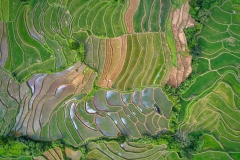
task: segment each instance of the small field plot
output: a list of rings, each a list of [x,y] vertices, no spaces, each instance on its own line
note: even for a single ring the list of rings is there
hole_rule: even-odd
[[[198,77],[196,80],[183,95],[182,97],[185,98],[189,98],[193,96],[194,97],[196,96],[210,87],[220,78],[220,76],[216,71],[212,71],[207,73],[206,73]]]
[[[170,12],[171,8],[171,1],[167,0],[140,0],[140,3],[138,8],[133,17],[133,23],[135,32],[152,32],[150,31],[156,32],[161,31],[165,32],[166,26],[166,22]],[[160,10],[159,8],[160,5]]]
[[[2,0],[0,3],[0,13],[1,11],[0,16],[0,21],[8,22],[9,20],[9,2],[11,6],[11,2],[8,1],[10,0]]]
[[[72,13],[74,15],[72,19],[72,27],[73,27],[76,34],[83,29],[86,29],[92,32],[95,36],[103,38],[109,37],[110,38],[120,36],[126,33],[126,27],[124,23],[124,13],[126,9],[126,0],[122,3],[113,3],[109,1],[105,1],[95,0],[93,1],[85,1],[79,9],[74,9],[76,7],[73,3],[81,3],[79,2],[73,1],[70,7],[68,8],[71,13],[72,8],[73,9]]]
[[[135,142],[125,142],[121,144],[117,142],[98,143],[92,142],[87,145],[87,147],[90,151],[87,156],[86,158],[89,159],[96,159],[99,157],[106,157],[109,159],[127,159],[131,156],[131,159],[160,159],[168,156],[169,152],[170,151],[166,151],[167,147],[166,145],[158,145],[154,146],[149,144],[143,144]]]
[[[3,67],[4,67],[7,61],[9,55],[8,46],[8,38],[9,38],[7,34],[7,30],[6,26],[7,27],[6,23],[0,22],[0,39],[1,37],[0,45],[1,49],[0,50],[0,66]],[[8,65],[10,65],[9,63]]]
[[[236,152],[239,151],[240,137],[239,133],[240,129],[240,122],[238,117],[240,116],[240,112],[239,108],[235,104],[236,99],[239,95],[238,89],[239,87],[238,83],[236,83],[237,79],[231,74],[228,74],[222,79],[226,79],[224,82],[219,82],[216,88],[210,93],[202,98],[192,105],[189,109],[188,116],[181,127],[181,131],[186,132],[198,131],[202,130],[203,132],[207,132],[212,134],[212,136],[208,135],[205,135],[204,142],[204,147],[206,150],[210,149],[219,151],[224,150]],[[226,83],[227,79],[233,80]]]
[[[194,158],[192,159],[197,160],[202,160],[202,159],[206,160],[219,159],[230,160],[232,159],[228,154],[227,152],[211,151],[207,151],[207,152],[200,153],[193,156]]]
[[[20,98],[20,86],[14,82],[14,81],[7,72],[2,69],[0,69],[0,94],[0,120],[1,118],[0,125],[0,134],[1,136],[5,136],[8,135],[15,122],[15,119],[17,115],[19,110],[20,102],[23,100],[21,96]],[[29,94],[28,90],[26,84],[22,84],[22,88],[26,87],[25,89],[26,89],[25,93],[22,93],[22,96],[27,96],[27,94]]]
[[[229,53],[222,53],[222,54],[215,58],[210,61],[211,65],[211,68],[215,70],[215,69],[219,69],[219,68],[228,66],[237,67],[240,65],[240,58],[233,55]],[[222,63],[219,63],[220,62]]]

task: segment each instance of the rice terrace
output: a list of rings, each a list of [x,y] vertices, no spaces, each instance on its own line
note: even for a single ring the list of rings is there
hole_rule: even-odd
[[[240,0],[0,0],[0,159],[33,160],[140,160],[240,160],[240,4]]]

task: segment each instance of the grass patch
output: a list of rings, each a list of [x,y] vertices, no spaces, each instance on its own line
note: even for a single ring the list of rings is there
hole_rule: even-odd
[[[166,23],[170,23],[168,22],[166,21],[171,21],[167,19],[170,19],[169,14],[169,13],[171,10],[171,1],[169,0],[162,0],[161,3],[162,4],[161,7],[160,21],[161,31],[164,32],[166,31]]]
[[[234,14],[230,15],[232,16],[232,23],[235,24],[236,24],[240,25],[240,18],[239,14]]]
[[[207,26],[208,26],[214,30],[218,31],[219,32],[226,32],[228,28],[228,25],[220,24],[215,21],[211,18],[210,17],[207,23],[206,22]]]
[[[212,29],[209,27],[205,25],[204,27],[203,25],[203,27],[200,34],[202,36],[207,40],[211,42],[218,42],[220,40],[231,37],[229,33],[227,32],[217,32],[217,31]]]
[[[210,60],[212,70],[213,69],[217,69],[221,67],[231,66],[236,67],[238,67],[240,64],[240,58],[238,58],[228,53],[224,53],[215,58]],[[220,62],[222,63],[219,63]]]
[[[212,13],[211,15],[214,20],[219,23],[226,24],[230,24],[232,23],[231,18],[231,14],[226,12],[225,12],[218,7],[214,7],[210,10]],[[219,16],[220,15],[222,16]]]
[[[98,12],[92,24],[92,33],[97,36],[103,37],[107,36],[106,27],[104,26],[108,24],[104,24],[104,14],[106,10],[106,8],[110,5],[104,5]]]
[[[184,2],[185,4],[186,0],[171,0],[172,5],[174,9],[177,8],[181,8],[181,7],[183,4]]]
[[[1,3],[0,10],[2,13],[2,19],[4,22],[8,22],[9,20],[9,0],[1,0]]]
[[[134,28],[135,32],[142,32],[141,24],[142,18],[143,17],[145,13],[144,4],[145,1],[144,0],[140,0],[140,3],[138,9],[135,14],[134,13],[133,20]]]
[[[112,16],[115,11],[117,8],[117,4],[113,5],[110,5],[105,12],[104,21],[106,28],[107,37],[114,37],[114,33],[112,25]]]
[[[223,45],[221,41],[219,42],[210,42],[205,39],[206,38],[200,37],[198,39],[198,43],[202,48],[202,52],[209,54],[212,54],[216,52],[222,48],[223,48]]]
[[[221,7],[221,9],[227,12],[232,13],[233,13],[234,8],[233,7],[231,1],[226,1]]]
[[[226,75],[223,79],[223,81],[230,85],[234,91],[237,95],[240,95],[240,84],[238,80],[236,79],[234,75],[229,73],[229,74]]]
[[[219,143],[213,136],[206,134],[204,134],[204,143],[202,147],[202,150],[212,150],[221,151],[223,150]]]
[[[240,35],[239,29],[240,31],[240,26],[238,25],[233,25],[235,24],[231,25],[230,24],[229,29],[235,34]],[[240,16],[239,15],[239,17],[240,17]]]
[[[199,58],[198,63],[199,61],[198,70],[198,74],[202,74],[208,71],[209,69],[209,61],[203,58]]]
[[[178,121],[181,122],[183,121],[186,115],[187,106],[189,103],[189,101],[186,101],[181,98],[180,101],[181,106],[179,114]]]
[[[235,152],[237,153],[231,152],[233,153],[229,153],[229,154],[233,159],[238,160],[240,159],[240,153]]]
[[[152,4],[154,1],[155,0],[145,0],[145,11],[146,9],[145,13],[146,13],[143,20],[143,30],[145,31],[149,31],[150,30],[149,26],[150,27],[148,24],[149,20],[152,20],[148,18],[150,18],[150,15]]]
[[[231,160],[231,159],[226,152],[220,152],[209,151],[201,153],[200,153],[193,156],[193,160],[214,160],[218,159]]]
[[[158,12],[160,12],[159,7],[161,5],[160,0],[156,0],[152,8],[152,13],[150,19],[151,17],[150,27],[150,31],[155,32],[159,32],[160,28],[159,25],[160,27],[159,22],[160,24],[159,20],[160,16],[159,18],[160,13]]]
[[[125,25],[123,25],[123,18],[124,6],[119,5],[116,9],[113,15],[112,16],[112,24],[111,24],[113,28],[115,36],[115,37],[125,34]],[[108,25],[107,23],[106,25]]]
[[[166,38],[168,45],[169,48],[171,52],[171,59],[172,63],[176,68],[177,64],[177,53],[176,49],[175,42],[171,28],[171,20],[172,19],[168,18],[166,26],[167,26]]]
[[[209,72],[203,75],[199,76],[196,80],[190,87],[182,96],[184,98],[191,98],[189,97],[194,96],[199,95],[199,94],[207,89],[209,89],[220,77],[216,71],[212,71],[210,72]]]

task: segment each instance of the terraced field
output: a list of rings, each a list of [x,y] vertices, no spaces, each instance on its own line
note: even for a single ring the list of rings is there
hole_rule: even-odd
[[[132,160],[133,159],[156,159],[167,158],[171,153],[168,151],[166,151],[167,146],[164,144],[155,146],[151,144],[144,144],[133,142],[125,142],[121,144],[120,144],[116,142],[110,142],[97,144],[93,142],[92,142],[87,145],[87,146],[90,151],[87,156],[87,159],[96,159],[100,157],[107,160],[114,159],[118,159],[122,160],[125,159],[129,159],[130,156]]]
[[[82,145],[88,140],[103,137],[115,138],[121,135],[124,135],[130,138],[139,138],[143,135],[156,135],[161,131],[169,129],[169,124],[170,114],[172,107],[172,102],[168,100],[164,92],[159,88],[146,88],[142,91],[138,90],[130,93],[123,93],[112,90],[100,90],[93,95],[95,96],[88,98],[84,98],[92,89],[94,80],[97,74],[83,64],[77,63],[74,66],[62,72],[50,75],[46,74],[37,74],[28,81],[20,86],[10,79],[5,72],[2,72],[4,79],[8,77],[8,81],[2,81],[2,87],[6,88],[2,91],[1,100],[5,105],[1,107],[3,121],[2,134],[7,134],[11,129],[11,134],[28,136],[36,140],[40,140],[51,141],[61,139],[66,143],[76,147]],[[16,119],[10,117],[8,114],[14,117],[16,116]],[[18,106],[20,109],[17,115]],[[8,109],[8,105],[13,107]],[[9,127],[8,130],[3,127]],[[20,95],[23,97],[18,97]]]
[[[139,6],[133,17],[134,30],[137,32],[157,32],[161,31],[165,32],[166,28],[166,22],[171,10],[171,1],[167,0],[140,0]],[[159,7],[160,5],[160,9]]]
[[[238,6],[230,1],[226,1],[222,6],[215,6],[210,9],[211,14],[208,22],[204,24],[202,30],[196,36],[200,45],[202,46],[203,52],[199,61],[199,72],[200,74],[195,81],[182,96],[184,103],[188,104],[186,108],[185,117],[184,119],[180,119],[182,122],[179,130],[184,133],[189,133],[195,131],[200,131],[204,133],[204,143],[202,147],[202,152],[194,156],[194,159],[239,159],[240,143],[239,132],[240,131],[239,124],[240,108],[239,71],[240,62],[239,57],[239,30],[235,30],[238,28],[238,18],[240,17],[236,9]]]
[[[45,142],[61,140],[60,144],[54,144],[34,157],[28,154],[21,157],[43,159],[62,159],[66,158],[99,159],[166,159],[170,160],[183,159],[188,149],[185,145],[191,143],[177,135],[189,135],[196,132],[202,133],[204,142],[199,153],[193,152],[193,159],[239,159],[240,151],[240,85],[239,80],[240,54],[240,15],[239,2],[232,0],[227,0],[221,5],[210,8],[209,21],[203,24],[201,31],[195,35],[198,43],[202,48],[202,53],[198,59],[198,70],[197,77],[191,81],[189,86],[180,91],[176,89],[192,72],[191,64],[193,57],[190,55],[184,29],[195,26],[195,21],[190,15],[191,9],[188,1],[164,0],[35,0],[29,1],[1,0],[0,5],[0,136],[24,136],[33,140]],[[0,138],[0,158],[6,158],[6,147],[4,148]],[[172,86],[171,90],[174,94],[165,93],[164,87],[167,83]],[[140,141],[147,137],[155,139],[154,143],[147,144]],[[157,139],[165,136],[170,139]],[[180,115],[177,114],[180,107]]]
[[[4,52],[1,56],[0,64],[8,70],[18,82],[23,82],[30,79],[35,73],[49,73],[62,70],[74,64],[80,57],[76,51],[69,49],[67,41],[71,38],[75,39],[84,44],[90,35],[105,39],[110,38],[119,37],[127,37],[123,34],[130,33],[135,33],[134,26],[135,22],[134,17],[138,17],[139,9],[147,2],[148,7],[142,17],[144,25],[149,25],[146,31],[153,32],[160,32],[155,35],[159,35],[161,31],[165,31],[165,25],[171,6],[170,1],[163,1],[159,0],[153,1],[125,1],[122,3],[113,3],[109,1],[102,1],[98,0],[84,1],[70,0],[66,2],[58,1],[45,1],[33,0],[30,4],[12,1],[8,2],[14,5],[8,5],[13,12],[9,13],[9,23],[0,25],[2,41],[1,53]],[[146,38],[138,38],[140,39],[137,45],[146,48],[145,42],[152,43],[154,34],[147,33]],[[155,52],[151,46],[147,51],[160,53],[162,49],[157,48]],[[155,77],[161,71],[154,69]],[[146,79],[144,85],[152,84],[154,80],[148,83]],[[159,6],[164,6],[161,11],[157,10]],[[164,46],[166,42],[156,42]],[[127,38],[131,44],[130,39],[134,39],[136,35],[131,38]],[[166,54],[169,54],[166,47],[164,47]],[[124,48],[127,42],[126,39],[123,43]],[[109,49],[105,54],[111,54]],[[160,18],[161,20],[161,26],[158,25]],[[113,73],[113,79],[117,73]],[[110,47],[108,42],[106,48]],[[133,44],[134,49],[138,47]],[[153,64],[157,65],[157,62],[153,62]],[[121,68],[118,64],[113,64]],[[160,80],[155,84],[160,84]],[[154,61],[163,61],[156,59]],[[161,66],[163,62],[159,62]],[[134,50],[135,54],[138,52]],[[105,84],[104,86],[110,86]]]
[[[43,158],[42,156],[40,157],[39,155],[38,159],[45,159],[46,158],[48,160],[53,160],[54,159],[59,160],[63,160],[64,159],[63,156],[62,152],[60,148],[56,147],[57,148],[51,149],[49,150],[44,152],[43,154]]]
[[[189,117],[187,121],[182,125],[181,130],[189,132],[203,130],[201,131],[212,133],[216,142],[219,143],[220,150],[226,149],[225,150],[233,152],[238,152],[240,148],[239,134],[240,129],[239,126],[239,118],[240,114],[239,101],[239,93],[236,89],[240,89],[239,83],[235,83],[235,84],[230,81],[228,81],[230,78],[235,79],[233,74],[229,73],[224,76],[223,81],[218,83],[217,87],[210,93],[192,105],[189,111]]]
[[[26,83],[30,86],[32,95],[25,97],[23,102],[21,104],[19,112],[17,116],[15,125],[11,130],[17,134],[30,136],[36,139],[40,136],[40,131],[42,127],[49,123],[49,119],[52,117],[57,118],[52,113],[58,108],[63,105],[63,103],[75,96],[81,93],[81,97],[75,97],[76,100],[79,99],[91,91],[93,86],[93,82],[96,77],[96,73],[94,73],[91,69],[86,70],[86,66],[78,63],[72,67],[67,70],[52,75],[42,74],[37,74]],[[54,133],[58,131],[56,124],[56,121],[54,121]],[[48,139],[47,137],[44,139]],[[57,137],[54,138],[57,139]]]
[[[234,12],[234,7],[230,1],[228,1],[219,7],[214,7],[210,10],[211,14],[210,19],[203,27],[201,31],[197,36],[198,42],[202,47],[203,53],[201,57],[202,59],[200,62],[200,69],[204,67],[210,68],[198,77],[194,83],[190,87],[183,96],[183,98],[187,99],[193,96],[199,95],[203,91],[207,89],[205,88],[210,88],[216,81],[222,79],[225,74],[229,72],[233,72],[237,77],[239,74],[240,61],[239,52],[240,54],[239,45],[240,37],[237,35],[239,34],[237,30],[238,24],[238,20],[237,20],[240,16]],[[220,17],[217,15],[225,15]],[[206,63],[202,61],[206,61]]]
[[[155,135],[160,131],[169,129],[169,120],[172,103],[167,99],[165,95],[160,89],[147,88],[141,92],[139,90],[132,93],[121,93],[114,91],[110,91],[100,90],[92,97],[87,100],[82,101],[77,99],[76,97],[64,102],[62,105],[51,110],[48,107],[47,113],[43,114],[44,108],[43,108],[40,122],[41,128],[37,130],[35,134],[32,135],[27,133],[31,138],[42,140],[50,140],[63,139],[66,143],[77,147],[84,144],[88,140],[103,137],[115,138],[121,135],[124,135],[130,138],[139,138],[143,135]],[[34,118],[34,122],[39,122],[38,118]],[[33,128],[29,128],[30,131]]]
[[[92,37],[88,41],[87,45],[88,50],[86,54],[86,63],[98,71],[100,75],[100,77],[98,81],[98,85],[102,87],[109,87],[120,90],[131,90],[135,88],[139,88],[145,86],[162,86],[167,83],[168,78],[171,70],[170,52],[168,47],[165,45],[166,43],[163,33],[148,33],[146,34],[135,34],[124,36],[119,37],[111,39],[99,39]]]
[[[28,89],[28,85],[27,87],[26,83],[21,84],[20,86],[14,82],[14,81],[6,71],[2,69],[0,69],[0,136],[5,135],[5,136],[9,133],[11,129],[14,126],[15,120],[16,122],[15,118],[18,113],[18,109],[23,98],[29,94]]]

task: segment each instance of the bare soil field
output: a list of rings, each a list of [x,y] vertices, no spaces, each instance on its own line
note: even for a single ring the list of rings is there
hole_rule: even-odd
[[[180,10],[178,9],[174,10],[171,15],[172,17],[172,30],[175,42],[176,48],[178,55],[177,67],[174,67],[169,78],[169,82],[173,87],[177,88],[189,75],[192,71],[191,64],[192,57],[188,55],[187,43],[186,37],[184,31],[182,31],[186,28],[195,26],[195,22],[193,18],[189,15],[189,11],[190,7],[188,1],[187,2],[183,4]],[[186,54],[187,56],[183,57],[180,53],[180,52]]]

